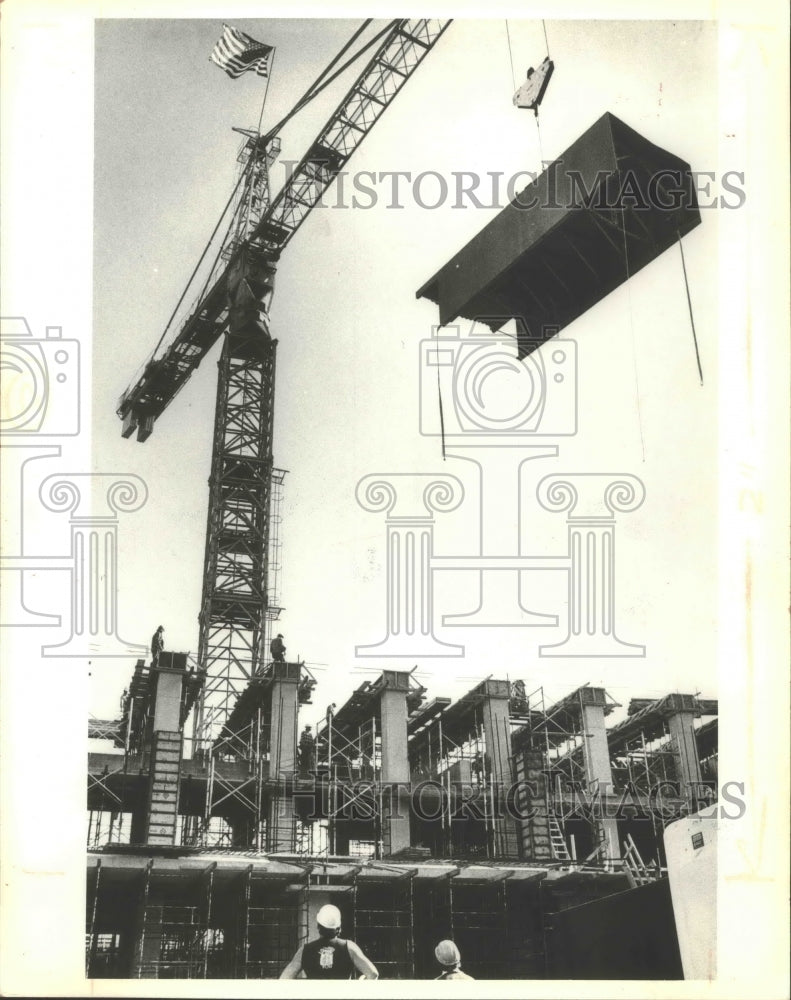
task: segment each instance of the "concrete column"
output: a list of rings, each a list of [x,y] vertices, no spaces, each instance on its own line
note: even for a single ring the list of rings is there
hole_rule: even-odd
[[[399,783],[385,798],[384,811],[382,818],[382,836],[385,854],[392,854],[411,845],[408,783],[410,779],[407,746],[407,719],[408,715],[406,699],[409,691],[409,673],[400,671],[383,671],[384,688],[380,697],[381,779],[384,783]]]
[[[185,674],[183,670],[178,669],[156,668],[157,680],[153,731],[178,731],[180,727],[180,714],[183,682]]]
[[[483,704],[483,729],[488,766],[487,787],[488,809],[491,809],[492,793],[488,790],[490,782],[493,786],[496,809],[494,821],[494,854],[505,857],[518,857],[518,839],[515,821],[505,813],[505,804],[509,790],[513,783],[510,755],[511,750],[509,709],[510,685],[506,680],[487,680],[482,685],[485,698]]]
[[[522,848],[521,856],[525,859],[549,860],[553,857],[552,852],[546,796],[546,777],[544,771],[544,759],[541,751],[525,749],[514,756],[514,767],[517,784],[516,806],[525,818],[519,820]]]
[[[156,675],[156,689],[151,750],[150,784],[145,839],[148,844],[170,846],[176,843],[180,766],[182,752],[181,707],[183,684],[185,676],[184,669],[161,667],[153,669]]]
[[[285,781],[293,779],[297,763],[298,689],[300,674],[300,664],[274,662],[271,668],[273,672],[273,682],[271,691],[269,779],[273,784],[267,820],[267,844],[270,851],[291,852],[296,848],[296,823],[293,798],[284,788]]]
[[[696,698],[692,695],[671,694],[667,697],[668,707],[668,728],[672,737],[678,754],[679,766],[678,778],[681,783],[681,795],[693,804],[696,810],[702,779],[695,735],[694,722],[697,713]]]
[[[581,713],[581,727],[584,735],[583,748],[585,775],[589,789],[593,795],[598,787],[601,794],[600,807],[603,814],[606,797],[611,791],[613,786],[605,719],[606,693],[602,688],[585,687],[580,689]],[[620,845],[616,820],[601,815],[597,821],[600,839],[605,842],[604,855],[609,858],[620,858]]]

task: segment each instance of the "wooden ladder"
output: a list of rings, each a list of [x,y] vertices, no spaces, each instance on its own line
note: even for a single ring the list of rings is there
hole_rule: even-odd
[[[654,881],[640,854],[630,834],[628,834],[624,842],[624,853],[623,858],[625,866],[637,885],[641,885]]]
[[[567,844],[564,837],[558,820],[554,813],[549,811],[549,829],[552,854],[555,859],[565,861],[571,861],[571,856]]]

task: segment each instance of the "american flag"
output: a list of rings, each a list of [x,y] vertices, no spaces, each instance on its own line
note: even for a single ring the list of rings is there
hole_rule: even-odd
[[[273,47],[261,43],[232,26],[224,24],[222,36],[212,51],[210,59],[224,70],[232,78],[237,78],[247,71],[252,70],[260,76],[268,77],[269,59]]]

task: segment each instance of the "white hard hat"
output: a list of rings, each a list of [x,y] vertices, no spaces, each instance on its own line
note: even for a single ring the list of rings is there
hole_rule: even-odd
[[[329,930],[339,930],[341,926],[341,914],[339,910],[336,906],[330,904],[326,904],[319,909],[316,919],[318,924]]]
[[[446,966],[454,966],[460,963],[461,957],[458,948],[454,942],[450,940],[443,940],[435,947],[435,957],[440,964]]]

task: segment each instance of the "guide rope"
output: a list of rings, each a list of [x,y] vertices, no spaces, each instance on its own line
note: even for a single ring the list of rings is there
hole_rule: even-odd
[[[678,243],[680,249],[683,273],[692,332],[698,370],[701,387],[704,383],[703,375],[694,319],[691,301],[689,285],[681,236],[680,232],[677,229]]]

